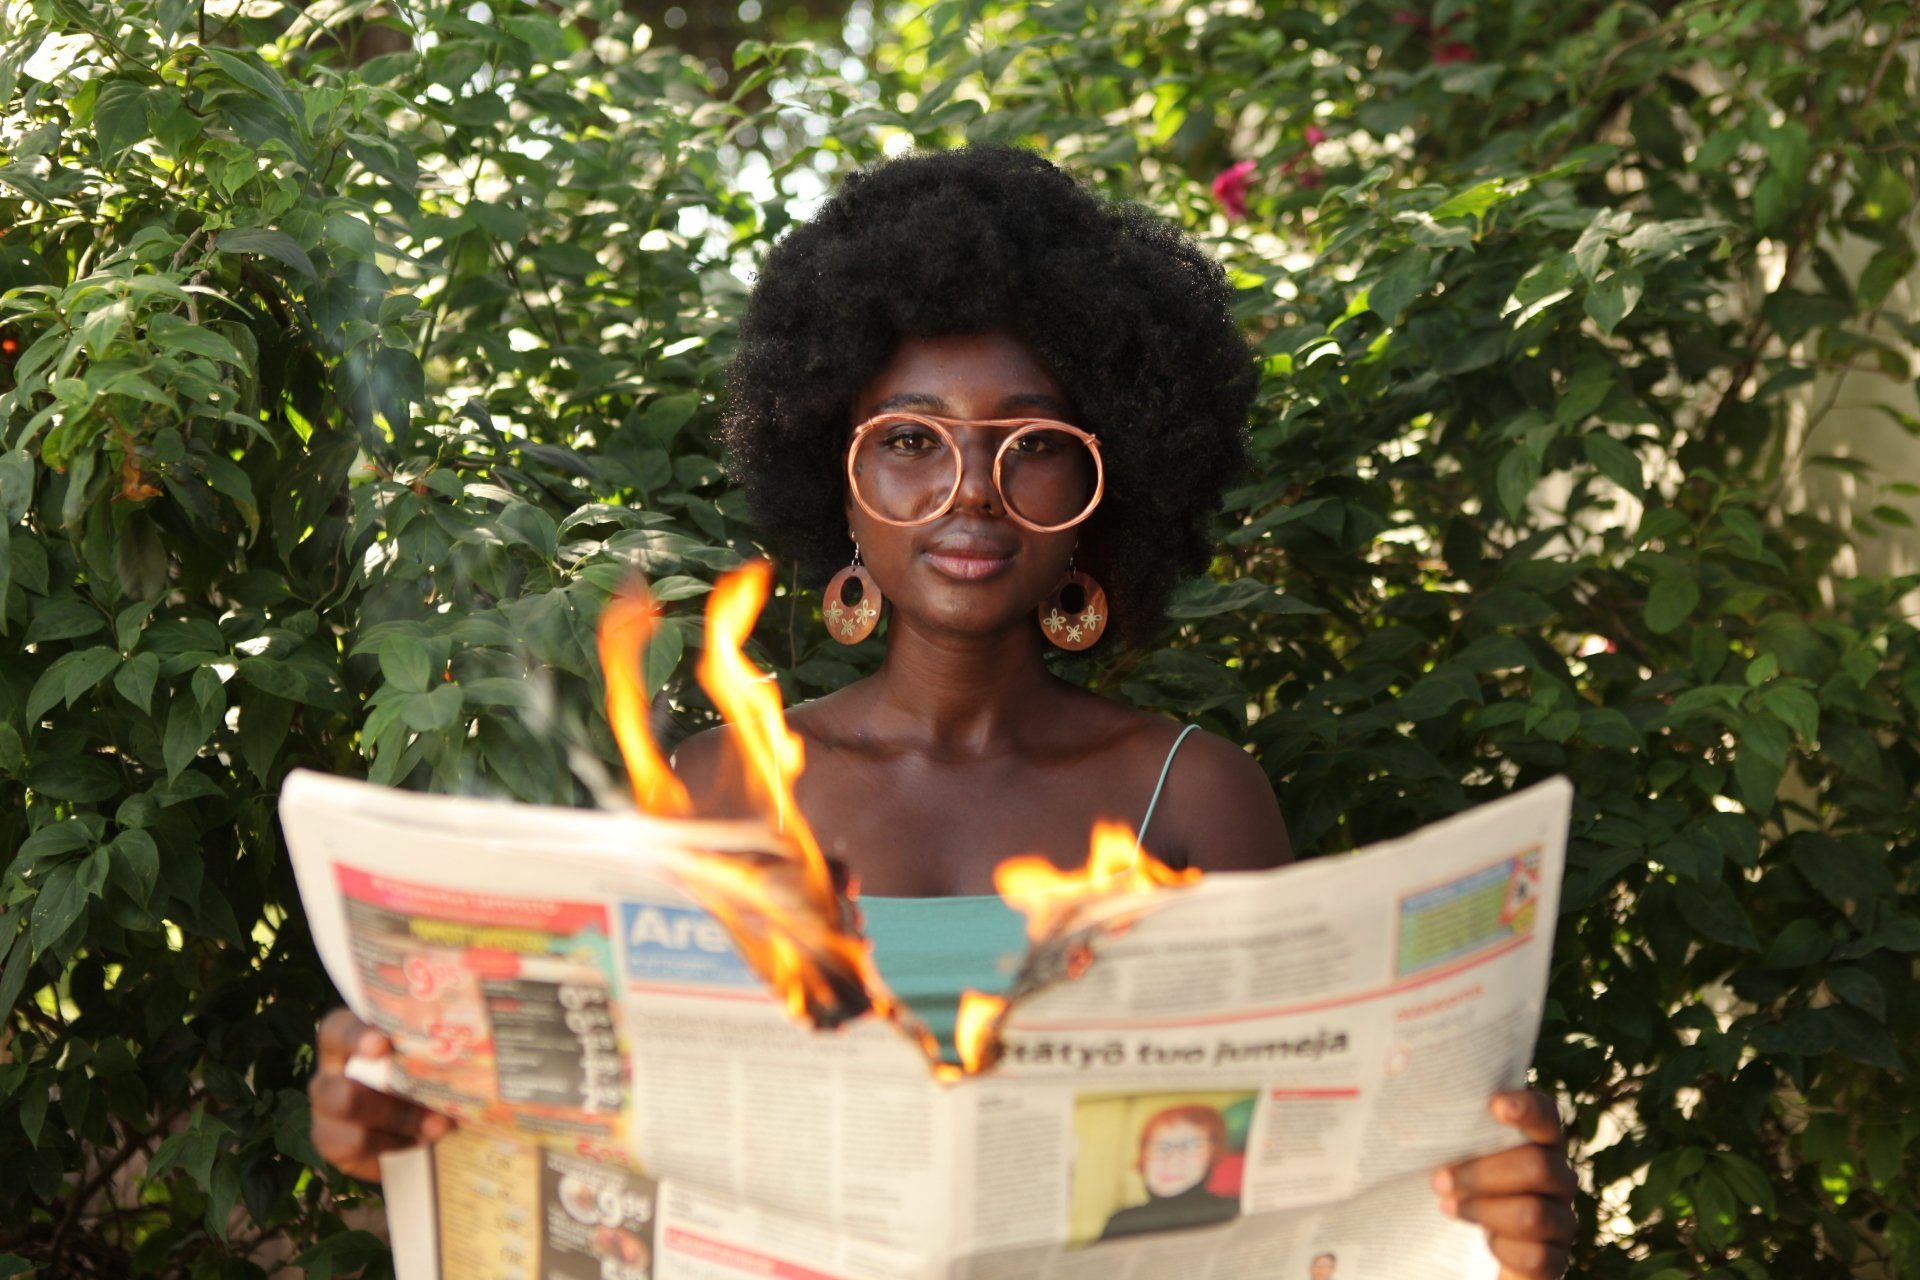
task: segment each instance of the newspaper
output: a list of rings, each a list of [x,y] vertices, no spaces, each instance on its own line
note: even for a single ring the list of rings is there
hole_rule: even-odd
[[[909,1036],[871,1015],[826,1032],[799,1026],[672,874],[674,850],[766,851],[764,828],[403,793],[300,772],[286,783],[280,810],[314,939],[349,1007],[394,1039],[396,1055],[353,1072],[461,1120],[448,1139],[382,1162],[399,1280],[919,1280],[1329,1280],[1496,1277],[1483,1232],[1442,1215],[1428,1181],[1435,1166],[1509,1148],[1519,1139],[1488,1115],[1488,1095],[1524,1084],[1541,1016],[1572,790],[1558,778],[1370,850],[1263,872],[1221,874],[1139,898],[1029,952],[990,1072],[944,1083]]]

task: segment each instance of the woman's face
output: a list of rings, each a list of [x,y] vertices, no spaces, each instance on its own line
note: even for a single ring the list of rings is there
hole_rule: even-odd
[[[1204,1182],[1210,1171],[1214,1156],[1211,1138],[1204,1130],[1186,1121],[1172,1120],[1157,1125],[1144,1146],[1142,1169],[1143,1180],[1149,1193],[1157,1197],[1172,1197],[1188,1191]]]
[[[899,617],[942,632],[969,634],[994,632],[1022,621],[1060,583],[1076,543],[1077,529],[1038,534],[1007,517],[992,481],[993,455],[1008,429],[957,427],[952,431],[964,458],[961,483],[949,511],[928,523],[903,528],[874,519],[848,496],[846,507],[849,526],[874,579]],[[849,430],[883,410],[900,410],[962,420],[1047,418],[1076,423],[1065,392],[1035,357],[1010,334],[988,333],[902,340],[891,361],[858,397]]]

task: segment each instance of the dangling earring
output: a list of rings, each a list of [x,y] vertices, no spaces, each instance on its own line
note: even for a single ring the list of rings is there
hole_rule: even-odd
[[[1075,570],[1071,557],[1067,573],[1060,586],[1038,607],[1037,615],[1044,634],[1054,646],[1071,651],[1084,650],[1097,643],[1108,623],[1107,604],[1103,589],[1091,576]]]
[[[848,645],[856,644],[869,636],[877,626],[883,596],[864,564],[856,541],[853,563],[833,576],[826,589],[823,613],[829,634],[837,642]]]

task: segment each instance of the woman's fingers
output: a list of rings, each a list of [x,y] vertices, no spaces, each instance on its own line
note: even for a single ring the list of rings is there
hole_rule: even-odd
[[[1484,1196],[1458,1202],[1454,1212],[1459,1219],[1485,1227],[1491,1240],[1565,1245],[1572,1243],[1577,1221],[1571,1205],[1562,1200],[1536,1195],[1511,1195],[1507,1196]]]
[[[1566,1268],[1577,1224],[1573,1204],[1578,1185],[1564,1151],[1565,1137],[1553,1099],[1536,1091],[1513,1091],[1495,1094],[1489,1105],[1497,1120],[1514,1127],[1527,1140],[1524,1145],[1436,1170],[1433,1182],[1444,1212],[1485,1228],[1491,1252],[1502,1265],[1501,1280],[1559,1280]]]
[[[1441,1169],[1434,1177],[1435,1190],[1444,1197],[1461,1202],[1474,1197],[1525,1194],[1542,1195],[1568,1202],[1574,1198],[1578,1185],[1566,1156],[1557,1147],[1529,1144]]]
[[[329,1163],[351,1176],[368,1181],[380,1181],[379,1156],[384,1153],[401,1150],[417,1145],[417,1138],[371,1129],[354,1123],[316,1115],[312,1124],[311,1135],[316,1151]]]
[[[347,1008],[336,1008],[322,1020],[318,1027],[318,1071],[325,1072],[342,1070],[350,1056],[379,1057],[391,1052],[391,1042],[383,1035],[363,1022]]]
[[[1489,1237],[1489,1249],[1501,1264],[1500,1280],[1559,1280],[1566,1273],[1571,1251],[1564,1244],[1551,1244]]]
[[[1527,1140],[1534,1143],[1559,1144],[1565,1139],[1556,1104],[1550,1096],[1536,1090],[1514,1090],[1494,1094],[1488,1105],[1496,1119],[1518,1129]]]
[[[446,1133],[452,1124],[447,1118],[399,1097],[372,1089],[337,1073],[315,1074],[310,1084],[309,1093],[313,1114],[392,1134],[410,1141],[431,1140]]]

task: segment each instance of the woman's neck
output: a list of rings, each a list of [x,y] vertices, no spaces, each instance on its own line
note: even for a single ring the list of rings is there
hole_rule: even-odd
[[[992,635],[958,635],[923,629],[897,615],[889,630],[887,655],[875,679],[877,699],[873,728],[880,736],[936,754],[995,755],[1014,746],[1039,705],[1058,690],[1042,659],[1042,637],[1034,626],[1012,627]]]

